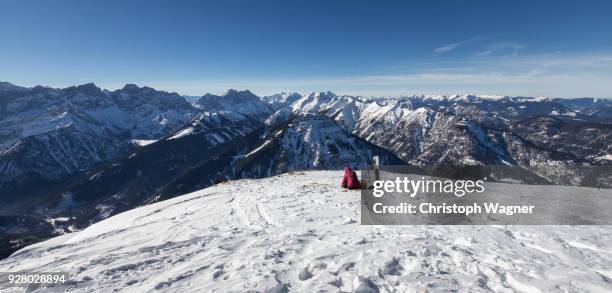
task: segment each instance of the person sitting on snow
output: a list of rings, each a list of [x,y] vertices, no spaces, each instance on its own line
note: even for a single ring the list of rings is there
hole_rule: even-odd
[[[356,172],[352,170],[349,166],[345,166],[344,172],[344,176],[341,185],[341,187],[351,189],[359,189],[360,187],[360,183],[357,176]]]

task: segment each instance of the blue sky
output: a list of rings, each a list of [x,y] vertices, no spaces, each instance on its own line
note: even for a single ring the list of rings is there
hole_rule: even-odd
[[[474,93],[485,94],[573,97],[585,96],[612,97],[612,1],[276,1],[51,1],[1,0],[0,5],[0,80],[27,86],[40,84],[58,87],[93,82],[104,88],[113,89],[132,83],[193,95],[224,92],[228,88],[249,89],[261,95],[284,91],[306,92],[328,90],[343,94],[377,95]]]

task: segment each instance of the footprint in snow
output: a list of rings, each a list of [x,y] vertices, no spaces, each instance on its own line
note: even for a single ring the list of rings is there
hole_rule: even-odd
[[[266,293],[288,293],[289,291],[289,284],[282,284],[280,283],[275,286],[271,288],[266,289],[265,292]]]
[[[340,278],[338,278],[328,283],[330,285],[334,286],[338,288],[341,288],[343,285],[342,279]]]
[[[350,271],[354,268],[356,263],[354,262],[347,262],[343,264],[342,264],[335,273],[333,273],[331,274],[337,275],[342,272],[346,271]]]
[[[301,281],[304,281],[309,279],[313,277],[313,275],[308,269],[308,267],[306,267],[300,272],[299,276],[298,276]]]
[[[380,291],[377,285],[373,283],[370,279],[363,277],[359,276],[356,283],[357,283],[357,287],[354,292],[357,293],[379,293]]]
[[[216,280],[225,274],[224,265],[225,264],[219,264],[214,268],[213,279]]]
[[[403,271],[403,266],[400,264],[399,259],[395,257],[385,263],[382,269],[379,270],[379,275],[382,277],[386,275],[389,275],[400,276],[402,271]]]

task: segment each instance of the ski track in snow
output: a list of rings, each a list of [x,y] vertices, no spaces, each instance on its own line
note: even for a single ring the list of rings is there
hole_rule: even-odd
[[[24,248],[0,263],[0,272],[27,271],[51,272],[66,271],[70,273],[70,284],[60,291],[143,292],[240,292],[251,290],[263,292],[315,292],[319,291],[370,292],[470,291],[481,292],[607,292],[612,287],[612,228],[606,226],[360,226],[360,195],[354,191],[343,192],[338,187],[342,171],[310,171],[282,175],[265,179],[230,181],[193,193],[126,212],[97,223],[82,231],[64,235]],[[23,288],[3,288],[3,292],[23,292]],[[49,292],[46,288],[31,288],[31,292]]]

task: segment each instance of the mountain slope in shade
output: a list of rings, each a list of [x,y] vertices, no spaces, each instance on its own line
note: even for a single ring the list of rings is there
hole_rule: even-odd
[[[64,235],[22,249],[0,263],[0,271],[65,271],[70,273],[70,282],[65,289],[74,292],[100,291],[141,292],[159,291],[176,292],[253,291],[264,292],[337,292],[419,292],[429,290],[463,292],[485,291],[534,292],[564,291],[571,292],[606,292],[609,287],[611,261],[612,237],[607,226],[365,226],[359,225],[361,204],[358,191],[341,192],[339,185],[342,171],[308,171],[255,180],[231,181],[176,198],[131,210],[95,224],[82,231]],[[23,288],[5,289],[6,292],[22,292]],[[32,288],[31,292],[45,292],[45,288]]]
[[[167,193],[166,189],[173,184],[174,180],[192,169],[202,165],[209,166],[207,175],[202,174],[201,181],[205,184],[212,184],[218,170],[210,163],[223,157],[230,161],[224,162],[227,166],[237,154],[228,155],[228,150],[238,149],[238,146],[249,147],[247,138],[259,133],[261,124],[247,117],[233,113],[209,113],[205,112],[197,115],[187,126],[172,133],[163,139],[134,151],[128,156],[100,169],[89,172],[82,180],[62,192],[71,194],[74,204],[96,205],[91,220],[100,220],[118,212],[123,211],[142,204],[177,195]],[[89,213],[93,212],[83,206],[77,213]]]
[[[126,154],[133,146],[133,140],[156,140],[179,128],[193,117],[198,111],[177,94],[157,91],[151,88],[128,85],[121,89],[112,92],[101,90],[91,83],[79,86],[60,89],[41,87],[0,90],[0,179],[0,191],[5,189],[7,193],[19,192],[18,196],[35,195],[40,193],[35,187],[69,180],[70,176]]]
[[[555,101],[568,107],[574,110],[579,112],[589,118],[588,120],[594,120],[605,121],[608,123],[612,123],[612,100],[608,99],[594,98],[578,98],[576,99],[555,99]]]
[[[55,234],[80,229],[112,215],[135,207],[194,190],[200,186],[210,186],[219,177],[218,173],[225,174],[226,170],[240,153],[233,152],[246,152],[251,146],[251,141],[256,141],[261,124],[247,117],[233,113],[200,113],[186,126],[155,142],[134,150],[126,156],[108,163],[91,171],[78,173],[71,181],[62,184],[41,186],[41,195],[32,196],[26,201],[14,200],[10,209],[5,205],[6,212],[1,226],[2,232],[0,240],[13,241],[8,247],[18,247],[23,245],[26,238],[28,242],[50,237]],[[192,186],[178,186],[173,182],[192,169],[206,165],[206,172],[200,174],[198,185]],[[49,218],[60,218],[64,221],[48,223]],[[3,242],[0,250],[8,249]]]

